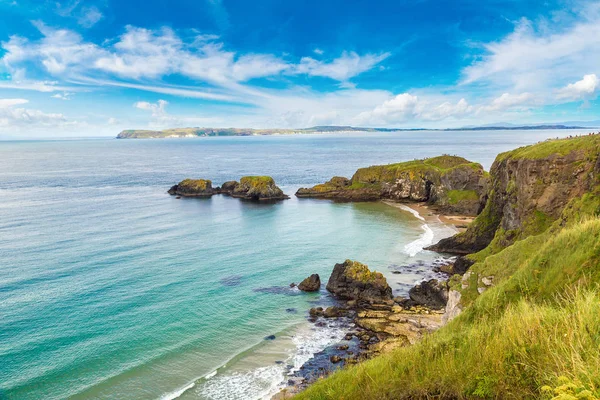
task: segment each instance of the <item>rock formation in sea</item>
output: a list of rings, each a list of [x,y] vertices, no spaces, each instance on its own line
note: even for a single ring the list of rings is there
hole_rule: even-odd
[[[476,216],[485,203],[489,180],[488,175],[480,164],[469,161],[461,157],[444,155],[438,157],[380,166],[374,166],[358,169],[351,179],[336,177],[325,183],[309,188],[301,188],[296,192],[297,197],[325,198],[341,201],[371,201],[383,199],[412,202],[426,202],[441,212]]]
[[[303,280],[298,286],[298,289],[307,292],[314,292],[319,290],[321,285],[321,283],[320,278],[318,274],[312,274],[312,275]]]
[[[289,196],[285,195],[272,178],[268,176],[246,176],[241,178],[239,182],[235,181],[228,181],[219,187],[213,188],[211,180],[201,179],[186,179],[168,189],[168,194],[186,197],[209,197],[216,194],[222,194],[247,200],[258,201],[272,201],[289,199]]]
[[[290,196],[285,195],[281,189],[276,184],[272,177],[266,176],[246,176],[241,178],[239,183],[235,186],[231,192],[231,196],[251,200],[264,201],[288,199]]]
[[[326,289],[340,299],[361,302],[365,302],[373,304],[392,301],[392,291],[385,278],[381,273],[372,271],[365,265],[357,261],[347,260],[344,263],[336,264],[330,277],[327,284]]]
[[[210,180],[200,179],[186,179],[171,187],[168,191],[169,194],[187,197],[209,197],[213,195],[214,191],[212,187],[212,183]]]

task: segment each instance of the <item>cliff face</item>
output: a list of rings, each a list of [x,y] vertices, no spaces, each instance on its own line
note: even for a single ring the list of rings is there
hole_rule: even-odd
[[[452,156],[442,156],[433,158],[380,166],[374,166],[358,169],[351,179],[335,177],[328,182],[309,188],[301,188],[295,195],[299,197],[324,198],[342,201],[371,201],[381,199],[388,199],[400,201],[427,202],[444,212],[471,215],[475,215],[481,210],[488,183],[488,177],[480,164],[470,162],[464,158]]]
[[[493,253],[511,244],[516,240],[543,232],[559,217],[569,202],[595,190],[600,170],[600,137],[595,135],[568,139],[548,141],[501,154],[497,157],[490,171],[491,183],[484,209],[465,232],[441,241],[430,249],[442,251],[466,254],[479,251],[490,245],[489,252]]]

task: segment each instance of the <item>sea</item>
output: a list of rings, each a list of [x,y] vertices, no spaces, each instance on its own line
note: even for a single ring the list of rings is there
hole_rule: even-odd
[[[340,340],[344,332],[335,326],[316,326],[307,322],[307,309],[332,301],[323,287],[320,293],[302,293],[289,285],[317,272],[325,285],[334,265],[347,259],[359,260],[386,276],[396,295],[406,295],[409,286],[434,275],[430,264],[442,256],[422,249],[428,245],[455,232],[453,228],[403,209],[380,203],[342,203],[293,197],[294,191],[340,176],[350,177],[357,168],[447,154],[463,156],[489,169],[497,153],[550,138],[580,134],[587,131],[530,130],[522,131],[429,131],[139,140],[87,139],[0,141],[0,399],[267,399],[285,385],[290,373],[297,370],[316,353]],[[210,178],[215,185],[247,175],[270,175],[291,199],[275,203],[259,204],[217,195],[209,199],[177,198],[166,193],[170,186],[185,178]],[[401,274],[393,272],[406,265],[415,267]]]

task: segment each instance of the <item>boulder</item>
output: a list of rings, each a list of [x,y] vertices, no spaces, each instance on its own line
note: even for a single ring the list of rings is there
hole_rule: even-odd
[[[448,301],[448,287],[447,282],[441,282],[435,279],[430,279],[432,280],[422,282],[409,290],[410,299],[418,304],[434,309],[439,310],[444,308]]]
[[[356,261],[346,260],[344,263],[336,264],[327,284],[326,289],[339,299],[348,300],[355,300],[360,302],[377,303],[386,303],[391,301],[392,297],[392,291],[385,278],[381,273],[368,270],[368,266]]]
[[[167,192],[171,195],[175,195],[187,197],[209,197],[216,193],[212,187],[212,183],[210,180],[202,179],[185,179],[176,185],[172,186]]]
[[[224,183],[223,183],[220,188],[220,193],[227,194],[231,195],[239,183],[236,181],[228,181]]]
[[[318,274],[312,274],[312,275],[303,280],[298,286],[298,289],[307,292],[314,292],[319,290],[321,285],[321,283],[320,278]]]
[[[230,194],[234,197],[248,200],[261,201],[282,200],[290,198],[274,183],[273,178],[266,176],[244,176],[240,181],[233,189]]]
[[[327,307],[323,313],[324,318],[336,318],[341,317],[347,315],[347,311],[338,307],[334,306],[329,306],[331,307]]]

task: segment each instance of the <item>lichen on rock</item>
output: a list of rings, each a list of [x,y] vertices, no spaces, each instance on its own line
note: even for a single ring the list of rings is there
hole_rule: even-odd
[[[184,180],[173,186],[169,189],[168,194],[175,195],[187,197],[211,197],[214,193],[211,180],[201,179],[184,179]]]
[[[274,200],[281,200],[290,198],[275,184],[275,182],[272,177],[266,176],[246,176],[241,178],[239,184],[235,185],[231,193],[233,197],[241,198],[249,200],[265,201]]]
[[[368,266],[356,261],[346,260],[344,263],[336,264],[327,284],[326,288],[338,298],[345,300],[365,301],[369,303],[375,303],[390,302],[392,298],[392,291],[385,278],[381,273],[369,270]]]

